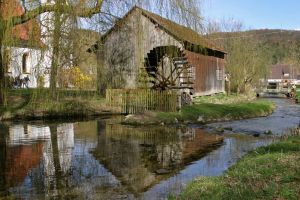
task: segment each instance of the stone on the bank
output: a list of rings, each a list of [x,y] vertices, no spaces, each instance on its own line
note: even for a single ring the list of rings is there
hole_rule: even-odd
[[[131,115],[130,113],[130,115],[126,115],[125,118],[125,120],[129,120],[135,117],[133,116],[135,115]]]
[[[197,120],[197,122],[204,122],[204,117],[203,116],[199,116]]]
[[[179,122],[177,118],[175,118],[174,121],[177,125]]]

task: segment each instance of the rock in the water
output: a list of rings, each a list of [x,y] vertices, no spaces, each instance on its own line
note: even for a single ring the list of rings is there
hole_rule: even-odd
[[[128,195],[120,195],[116,196],[116,199],[121,199],[119,200],[124,199],[128,199]]]
[[[261,135],[258,133],[253,134],[254,137],[259,137]]]
[[[160,170],[156,170],[156,174],[161,175],[170,173],[170,171],[166,169],[158,169]]]
[[[264,134],[267,135],[272,135],[273,134],[271,130],[268,130],[267,132],[266,130]]]
[[[224,130],[231,131],[234,129],[231,127],[225,127]]]
[[[220,127],[216,129],[216,132],[221,133],[225,132],[225,129],[221,127]]]

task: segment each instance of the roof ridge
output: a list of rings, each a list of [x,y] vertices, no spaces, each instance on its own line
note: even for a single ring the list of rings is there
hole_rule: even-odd
[[[141,11],[141,14],[153,21],[162,27],[166,31],[171,35],[177,39],[192,44],[197,45],[216,51],[225,52],[224,49],[223,49],[219,47],[210,40],[206,38],[196,31],[189,27],[180,24],[164,17],[138,6],[139,5],[134,5],[120,20],[116,22],[114,26],[103,35],[104,40],[113,30],[114,30],[116,26],[128,16],[134,11],[137,10]]]

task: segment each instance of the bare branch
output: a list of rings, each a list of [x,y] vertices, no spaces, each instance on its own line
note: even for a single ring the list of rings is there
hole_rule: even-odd
[[[53,12],[57,11],[57,7],[54,3],[50,5],[41,5],[34,9],[24,13],[23,15],[19,16],[15,16],[11,18],[12,24],[14,26],[16,25],[25,23],[39,16],[40,14],[48,12]],[[97,0],[97,4],[92,8],[82,8],[78,9],[76,6],[68,5],[63,5],[63,6],[59,8],[63,13],[76,15],[78,17],[89,18],[98,13],[100,13],[102,6],[104,0]]]

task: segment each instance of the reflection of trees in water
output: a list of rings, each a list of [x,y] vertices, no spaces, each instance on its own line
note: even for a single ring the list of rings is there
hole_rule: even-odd
[[[59,181],[54,180],[54,177],[62,176],[68,173],[71,165],[71,155],[74,144],[74,136],[73,131],[70,126],[61,128],[56,125],[52,125],[50,127],[29,125],[13,125],[5,130],[8,135],[1,134],[1,155],[1,176],[1,191],[7,191],[11,190],[16,195],[21,197],[25,195],[30,195],[31,193],[26,192],[30,187],[34,188],[37,194],[43,194],[48,191],[54,191],[55,188],[60,188]],[[51,129],[52,135],[50,132]]]
[[[9,179],[3,178],[2,190],[12,194],[17,198],[38,199],[51,198],[60,199],[71,198],[87,199],[85,198],[98,199],[106,199],[119,194],[127,194],[123,187],[120,187],[117,179],[112,175],[91,156],[90,150],[96,147],[98,134],[102,133],[105,126],[102,122],[93,121],[95,122],[83,122],[72,124],[50,124],[47,126],[41,126],[23,125],[11,126],[11,130],[19,132],[14,132],[7,130],[5,132],[13,134],[3,137],[4,145],[0,147],[4,147],[11,151],[12,147],[21,149],[24,145],[33,148],[38,144],[42,147],[39,155],[40,161],[36,164],[26,170],[26,177],[21,178],[19,183],[11,187],[3,183]],[[34,137],[30,130],[36,129],[41,134],[43,129],[48,129],[48,139],[40,137]],[[7,163],[7,155],[5,159],[1,164]],[[76,143],[74,138],[75,134],[77,134]],[[31,156],[37,153],[33,151]],[[0,197],[5,194],[0,194]]]
[[[178,171],[188,162],[199,157],[215,148],[222,141],[221,137],[215,135],[207,134],[202,131],[187,128],[183,129],[179,129],[167,127],[162,127],[140,128],[109,124],[107,125],[105,134],[100,135],[98,139],[98,146],[92,154],[108,169],[134,194],[138,194],[144,191],[148,188]],[[160,170],[165,169],[170,174],[159,175],[155,173]]]
[[[8,132],[8,127],[0,124],[0,194],[6,193],[5,192],[5,187],[6,183],[5,174],[5,169],[6,151],[6,135]]]
[[[171,176],[183,167],[188,160],[199,158],[202,152],[207,152],[207,147],[219,142],[218,137],[193,129],[180,129],[163,127],[155,128],[135,128],[118,125],[111,125],[104,122],[93,121],[70,124],[50,124],[46,126],[26,125],[11,126],[4,131],[10,135],[0,134],[1,161],[0,166],[2,170],[8,172],[7,166],[12,165],[8,158],[19,154],[23,158],[33,158],[27,160],[30,164],[25,170],[24,177],[11,187],[8,184],[9,177],[5,173],[1,173],[1,191],[9,191],[15,194],[17,198],[26,194],[25,198],[70,198],[74,197],[83,198],[89,197],[101,199],[113,198],[120,194],[128,194],[128,190],[137,195],[160,181]],[[171,173],[162,175],[155,173],[161,169],[166,169]],[[26,156],[23,152],[28,152]]]

